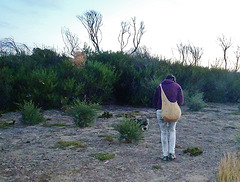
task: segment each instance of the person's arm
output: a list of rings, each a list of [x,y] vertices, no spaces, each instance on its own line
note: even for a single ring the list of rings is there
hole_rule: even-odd
[[[178,105],[183,105],[184,101],[184,97],[183,92],[181,87],[179,87],[178,90]]]

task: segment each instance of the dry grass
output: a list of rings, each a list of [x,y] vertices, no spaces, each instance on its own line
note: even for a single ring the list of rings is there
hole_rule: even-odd
[[[74,58],[72,59],[71,57],[70,60],[74,66],[79,67],[77,68],[84,66],[87,58],[86,54],[83,52],[75,52],[74,54]]]
[[[222,158],[220,163],[219,166],[217,178],[218,182],[239,182],[240,180],[240,158],[239,153],[229,153]]]

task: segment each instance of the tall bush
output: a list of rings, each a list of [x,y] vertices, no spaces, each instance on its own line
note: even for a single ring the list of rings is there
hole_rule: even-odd
[[[108,67],[101,63],[96,61],[88,61],[84,67],[80,70],[80,74],[78,79],[83,86],[83,91],[82,96],[86,96],[91,102],[95,102],[100,103],[109,101],[114,98],[112,96],[114,85],[117,79],[117,77],[116,73],[108,68]]]
[[[13,69],[12,69],[8,67],[4,67],[0,69],[0,103],[0,110],[4,110],[9,108],[10,107],[12,102],[13,102],[13,80],[14,78],[13,73],[14,73]]]
[[[34,69],[30,75],[29,86],[25,88],[24,89],[30,100],[32,100],[39,105],[44,108],[56,108],[58,107],[60,102],[60,98],[58,94],[57,93],[57,87],[60,80],[57,78],[57,74],[54,70],[50,69],[42,68],[44,69],[39,69],[35,70]]]
[[[191,99],[189,99],[187,104],[190,110],[194,111],[198,111],[202,109],[206,106],[206,104],[203,100],[203,93],[197,93],[191,97],[189,98]]]

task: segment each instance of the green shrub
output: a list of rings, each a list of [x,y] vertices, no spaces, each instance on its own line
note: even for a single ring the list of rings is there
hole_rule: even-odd
[[[32,101],[26,102],[28,101],[24,101],[24,103],[20,105],[20,112],[22,115],[21,122],[24,124],[29,125],[33,125],[38,124],[43,121],[44,121],[44,118],[42,113],[41,112],[40,108],[35,107],[34,103]]]
[[[203,93],[198,93],[196,94],[189,99],[188,104],[189,109],[193,111],[198,111],[202,109],[206,106],[206,104],[203,100]]]
[[[115,128],[120,134],[120,138],[119,136],[120,141],[124,140],[128,143],[138,142],[143,139],[143,133],[141,129],[140,128],[140,124],[130,119],[125,118],[122,122],[116,125]]]
[[[184,98],[184,105],[188,105],[190,102],[190,95],[188,90],[183,90]]]
[[[88,104],[85,102],[81,102],[80,100],[76,100],[72,105],[68,106],[67,107],[67,112],[68,112],[74,117],[74,121],[77,127],[82,127],[82,128],[91,126],[94,122],[95,121],[96,111],[99,107],[98,105],[94,104]]]

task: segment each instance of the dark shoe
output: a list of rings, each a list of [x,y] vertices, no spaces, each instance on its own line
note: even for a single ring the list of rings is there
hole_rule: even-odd
[[[171,152],[168,157],[169,160],[175,160],[176,159],[176,155],[175,154],[171,154]]]
[[[161,160],[165,161],[169,161],[169,157],[168,156],[164,156],[160,158],[162,159]]]

